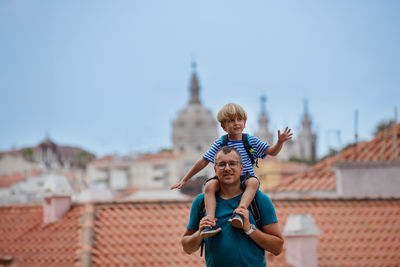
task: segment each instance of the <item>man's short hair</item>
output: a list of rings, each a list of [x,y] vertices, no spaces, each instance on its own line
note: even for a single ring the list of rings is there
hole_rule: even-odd
[[[245,110],[238,104],[232,103],[228,103],[230,104],[226,104],[218,113],[217,116],[217,120],[222,124],[229,120],[233,119],[238,118],[242,119],[246,121],[247,119],[247,114]]]
[[[216,152],[214,159],[214,163],[216,163],[216,160],[219,153],[222,153],[227,154],[233,151],[234,152],[238,155],[239,161],[241,165],[242,163],[242,159],[240,154],[238,150],[233,147],[229,146],[224,146]]]

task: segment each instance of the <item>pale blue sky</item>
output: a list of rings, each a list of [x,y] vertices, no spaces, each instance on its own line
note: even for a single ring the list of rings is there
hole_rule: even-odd
[[[155,151],[161,147],[171,147],[171,122],[187,103],[192,58],[196,58],[201,86],[201,101],[215,114],[227,102],[237,102],[247,110],[249,117],[246,131],[253,133],[257,130],[257,118],[260,111],[260,96],[264,93],[268,98],[267,106],[271,127],[274,131],[288,124],[297,132],[303,110],[303,99],[307,97],[314,128],[318,135],[318,155],[323,156],[330,146],[337,148],[338,142],[333,131],[340,130],[342,146],[352,141],[354,133],[354,110],[359,109],[359,135],[362,140],[372,139],[372,132],[379,121],[393,118],[395,106],[400,107],[400,1],[315,0],[311,1],[92,1],[52,1],[4,0],[0,2],[0,150],[35,145],[48,135],[58,143],[81,146],[99,155],[117,152],[123,154],[139,151]]]

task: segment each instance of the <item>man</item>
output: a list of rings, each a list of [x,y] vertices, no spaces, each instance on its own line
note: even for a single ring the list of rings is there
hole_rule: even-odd
[[[240,177],[243,167],[239,152],[232,147],[225,146],[215,154],[215,162],[214,169],[220,184],[220,190],[216,197],[217,202],[216,215],[216,219],[211,219],[207,216],[202,218],[199,216],[201,204],[204,200],[204,194],[198,195],[193,202],[188,225],[181,242],[185,252],[190,254],[198,250],[202,241],[200,234],[204,228],[214,226],[217,220],[223,230],[218,234],[205,239],[205,253],[206,265],[210,267],[215,266],[253,266],[266,266],[266,261],[264,255],[264,249],[276,255],[281,253],[283,245],[283,239],[279,229],[275,212],[273,205],[269,198],[258,190],[255,198],[257,202],[261,216],[261,221],[262,229],[258,229],[254,226],[255,222],[253,215],[245,208],[236,208],[241,198],[243,191],[240,184]],[[243,226],[241,229],[233,227],[228,221],[231,215],[234,210],[244,218]]]

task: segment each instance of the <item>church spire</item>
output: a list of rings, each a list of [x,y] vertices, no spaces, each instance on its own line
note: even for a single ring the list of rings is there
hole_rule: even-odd
[[[298,145],[299,153],[298,157],[309,160],[314,161],[316,160],[316,136],[312,131],[312,122],[309,114],[308,99],[304,99],[304,112],[302,118],[302,127],[297,139]]]
[[[267,97],[263,95],[260,99],[261,101],[261,112],[258,120],[259,128],[256,136],[265,141],[266,141],[271,144],[273,140],[273,135],[269,130],[268,123],[269,125],[269,120],[267,115],[266,108]]]
[[[196,72],[197,63],[194,61],[192,63],[192,76],[190,86],[190,100],[189,104],[200,104],[200,100],[199,95],[200,88]]]
[[[302,120],[302,128],[311,132],[311,121],[310,117],[308,113],[308,100],[306,99],[304,99],[304,112]]]
[[[267,98],[264,94],[262,97],[261,95],[261,111],[262,115],[265,115],[266,117],[266,106]]]

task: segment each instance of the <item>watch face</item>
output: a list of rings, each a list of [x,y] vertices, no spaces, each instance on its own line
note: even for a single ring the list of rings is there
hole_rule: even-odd
[[[256,226],[254,224],[250,224],[250,228],[249,231],[246,232],[247,235],[249,235],[256,230]]]

